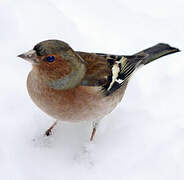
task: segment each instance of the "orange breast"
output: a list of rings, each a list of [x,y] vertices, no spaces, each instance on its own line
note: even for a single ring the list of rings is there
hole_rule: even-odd
[[[121,100],[123,96],[126,85],[120,89],[112,95],[105,98],[102,93],[98,87],[80,86],[72,89],[64,90],[56,90],[42,83],[40,79],[38,78],[31,72],[28,77],[27,82],[27,88],[30,96],[35,104],[46,113],[56,119],[66,121],[74,121],[72,122],[79,121],[88,120],[92,121],[93,120],[97,120],[102,118],[113,110]]]

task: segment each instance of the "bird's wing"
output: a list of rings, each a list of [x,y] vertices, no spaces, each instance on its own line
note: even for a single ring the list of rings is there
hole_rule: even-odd
[[[129,56],[111,55],[99,53],[92,53],[76,52],[86,61],[87,67],[87,71],[86,75],[81,84],[81,85],[94,86],[101,86],[104,93],[107,96],[111,94],[123,86],[124,83],[128,81],[130,77],[135,70],[137,68],[144,56]]]
[[[82,82],[81,81],[81,85],[90,86],[102,86],[108,83],[108,78],[111,74],[111,69],[108,62],[106,61],[104,57],[98,56],[97,54],[93,53],[77,52],[81,58],[85,61],[87,70],[84,78]]]

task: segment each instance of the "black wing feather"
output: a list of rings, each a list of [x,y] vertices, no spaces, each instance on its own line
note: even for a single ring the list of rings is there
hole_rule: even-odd
[[[103,88],[104,93],[106,96],[110,95],[123,86],[128,81],[130,77],[139,65],[142,60],[143,60],[145,56],[121,56],[113,55],[101,54],[97,54],[107,59],[112,69],[112,73],[110,77],[108,78],[108,82],[105,86],[104,84]],[[114,72],[113,74],[113,66],[117,66],[118,64],[119,69],[116,69],[119,71],[118,75]],[[115,74],[117,77],[114,80],[113,77]]]

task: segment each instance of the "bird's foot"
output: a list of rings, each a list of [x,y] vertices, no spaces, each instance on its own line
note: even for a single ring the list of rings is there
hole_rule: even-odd
[[[52,126],[48,129],[46,130],[45,135],[48,136],[52,135],[52,130],[55,126],[57,123],[57,121],[55,121]]]
[[[52,135],[52,130],[50,129],[48,129],[45,133],[46,136],[48,136]]]

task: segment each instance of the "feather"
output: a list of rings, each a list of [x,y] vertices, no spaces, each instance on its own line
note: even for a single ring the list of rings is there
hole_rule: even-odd
[[[112,55],[100,53],[92,53],[76,52],[85,60],[87,68],[87,72],[85,78],[82,80],[81,85],[86,86],[101,86],[104,93],[107,96],[111,94],[123,86],[124,83],[128,81],[130,77],[133,73],[140,63],[143,58],[144,60],[144,56],[137,55],[133,56],[128,56]]]
[[[109,78],[109,82],[104,86],[103,87],[104,94],[108,96],[120,88],[125,84],[126,84],[133,73],[139,65],[142,59],[144,59],[144,56],[119,56],[115,55],[97,54],[104,57],[109,62],[111,66],[112,72]]]

